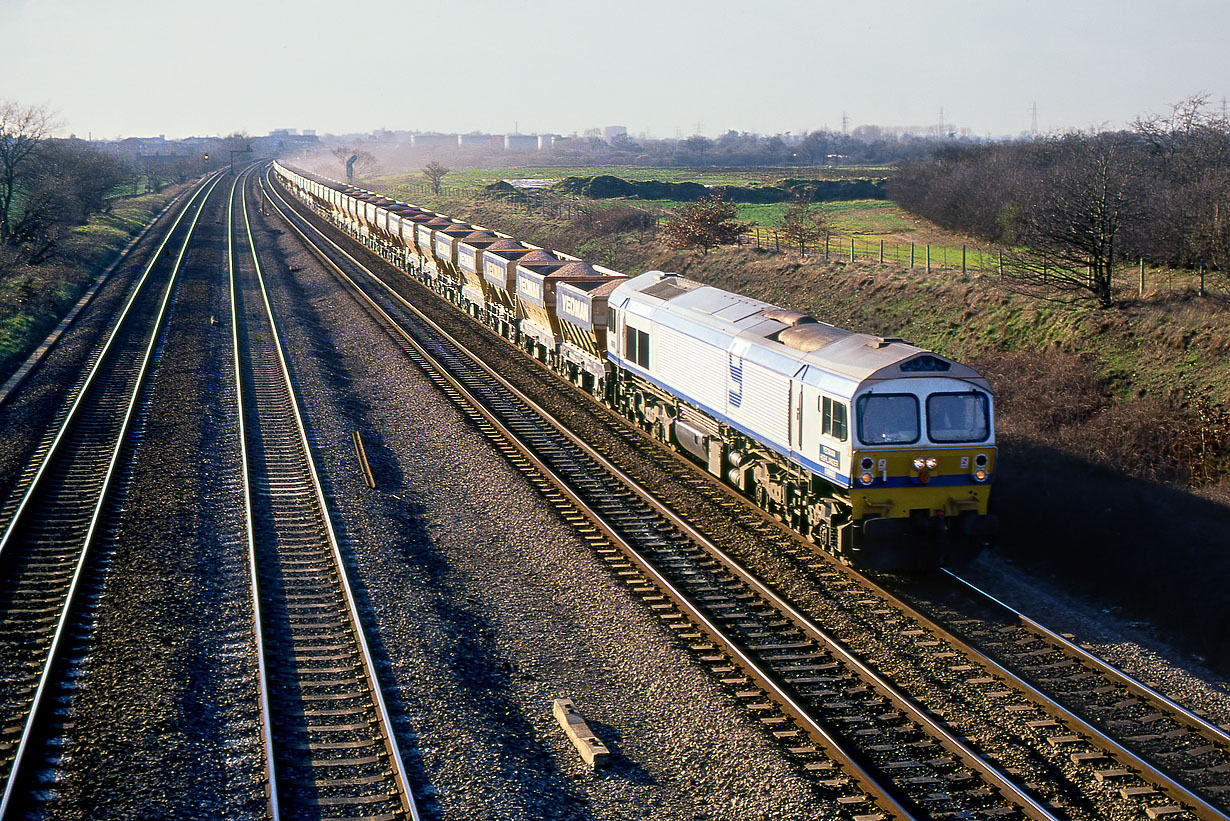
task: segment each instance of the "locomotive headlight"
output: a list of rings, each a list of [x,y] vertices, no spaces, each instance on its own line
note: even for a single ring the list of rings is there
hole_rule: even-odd
[[[920,457],[913,460],[913,467],[917,470],[921,470],[925,467],[925,463],[924,459]]]
[[[988,465],[988,456],[984,453],[979,453],[974,457],[974,462],[977,467],[984,468]]]
[[[874,480],[874,475],[868,470],[863,471],[859,478],[860,482],[864,485],[870,485]]]
[[[934,457],[928,457],[925,462],[927,469],[935,469],[938,464],[938,460]]]
[[[985,468],[979,468],[973,473],[973,478],[978,482],[984,482],[988,479],[988,474]]]
[[[874,465],[874,460],[870,457],[862,457],[860,464],[862,470],[867,471],[871,471]]]

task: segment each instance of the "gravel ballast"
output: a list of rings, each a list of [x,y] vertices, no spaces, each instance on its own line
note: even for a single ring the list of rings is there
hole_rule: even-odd
[[[810,818],[826,815],[812,785],[727,692],[701,671],[687,653],[477,431],[392,345],[372,330],[368,319],[308,257],[283,240],[286,263],[266,262],[271,273],[289,266],[297,273],[273,288],[274,310],[288,321],[284,331],[324,469],[377,630],[380,651],[393,671],[400,691],[404,752],[433,812],[443,818]],[[588,772],[550,713],[554,698],[571,697],[613,753],[611,765],[597,774]],[[373,491],[363,485],[350,440],[355,429],[360,430],[379,486]],[[335,351],[332,360],[301,356],[304,351]]]

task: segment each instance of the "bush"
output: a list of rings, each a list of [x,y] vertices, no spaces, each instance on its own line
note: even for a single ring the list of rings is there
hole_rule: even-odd
[[[1213,402],[1206,393],[1187,393],[1165,398],[1143,397],[1115,399],[1091,357],[1052,351],[996,354],[974,363],[995,387],[998,425],[1001,434],[1019,437],[1039,445],[1059,449],[1105,467],[1139,479],[1193,487],[1216,484],[1230,473],[1230,410]]]
[[[673,247],[681,249],[700,248],[702,255],[714,246],[736,242],[746,226],[736,221],[737,210],[735,206],[715,196],[684,205],[680,215],[666,224],[663,229],[668,243]]]

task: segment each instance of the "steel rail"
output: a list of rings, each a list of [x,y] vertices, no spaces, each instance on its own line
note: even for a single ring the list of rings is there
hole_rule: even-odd
[[[1058,702],[1005,666],[966,642],[957,639],[968,654],[984,666],[994,671],[1028,696],[1059,715],[1081,732],[1087,734],[1097,746],[1110,752],[1123,763],[1135,768],[1162,787],[1171,797],[1193,806],[1199,818],[1230,821],[1230,814],[1212,805],[1189,787],[1109,736],[1078,714]],[[1230,743],[1230,735],[1180,705],[1032,619],[947,569],[942,569],[944,573],[1019,619],[1031,630],[1058,644],[1065,651],[1088,663],[1099,671],[1147,698],[1155,699],[1176,714],[1196,725],[1201,731],[1220,743]]]
[[[197,197],[206,188],[209,178],[203,181],[166,233],[132,291],[102,348],[98,353],[85,381],[81,386],[60,428],[23,496],[0,540],[0,556],[4,552],[11,539],[14,528],[35,492],[37,486],[75,418],[89,389],[102,369],[102,364],[116,338],[132,306],[138,297],[155,264],[159,261],[162,252],[184,216],[188,213]],[[215,174],[209,189],[220,179],[220,175]],[[197,217],[203,205],[203,199],[198,205]]]
[[[8,818],[13,807],[16,785],[29,750],[35,724],[41,712],[54,665],[58,659],[60,646],[67,630],[79,587],[103,513],[115,473],[164,322],[183,258],[205,204],[222,175],[216,173],[205,189],[182,244],[160,304],[156,320],[151,331],[106,471],[82,546],[46,658],[6,780],[4,793],[0,801],[0,819]],[[22,504],[6,531],[4,544],[10,544],[9,535],[15,532],[20,517],[52,458],[53,448],[48,454]],[[90,375],[92,381],[137,295],[138,288],[134,292]],[[87,387],[83,387],[69,415],[55,441],[59,443],[85,397]],[[142,284],[173,231],[192,204],[191,199],[167,234],[141,280]]]
[[[589,507],[562,478],[535,456],[531,448],[493,414],[440,364],[347,274],[323,253],[316,251],[318,257],[349,283],[406,343],[410,345],[469,403],[557,488],[615,544],[625,548],[649,574],[664,585],[664,590],[686,608],[710,635],[723,643],[758,680],[773,681],[769,674],[744,655],[741,649],[731,643],[720,630],[648,562],[598,513]],[[876,803],[895,818],[913,819],[917,817],[906,808],[861,765],[842,743],[809,717],[806,710],[785,695],[784,706],[800,717],[807,729],[831,754],[865,791],[877,797]],[[316,245],[285,214],[277,202],[270,198],[282,217],[311,249]],[[319,236],[361,268],[366,269],[329,238]],[[397,295],[405,307],[417,313],[417,309]]]
[[[257,657],[262,738],[266,764],[266,789],[271,821],[279,821],[281,817],[280,803],[278,798],[268,678],[266,669],[259,588],[257,573],[256,544],[253,522],[253,509],[247,443],[239,333],[239,318],[236,295],[237,290],[233,208],[235,190],[239,180],[235,179],[232,183],[227,212],[227,249],[230,314],[232,327],[233,365],[234,371],[245,523],[254,618],[253,628]]]
[[[1211,740],[1230,747],[1230,732],[1191,711],[1088,650],[1050,629],[948,569],[940,568],[944,573],[1017,618],[1029,629],[1060,646],[1065,652],[1094,667],[1100,672],[1140,695],[1158,703],[1195,726]]]
[[[768,601],[776,609],[849,664],[945,747],[1019,806],[1030,819],[1057,819],[1052,813],[930,715],[923,707],[888,681],[738,563],[621,470],[561,424],[480,359],[469,354],[466,348],[383,282],[386,293],[415,314],[469,357],[474,363],[620,481]],[[365,297],[370,305],[445,376],[458,391],[563,493],[615,543],[630,556],[711,635],[717,639],[784,707],[843,762],[859,780],[883,789],[834,736],[828,733],[778,682],[775,675],[761,667],[704,614],[586,502],[560,477],[532,453],[530,448],[496,418],[418,344],[340,268],[328,260],[329,265]],[[379,283],[380,279],[329,238],[321,237]],[[898,803],[891,811],[910,818],[910,813]],[[286,220],[304,240],[310,242],[299,228]]]
[[[314,489],[315,499],[325,526],[327,540],[341,584],[347,612],[360,648],[364,673],[368,680],[390,754],[390,762],[405,811],[416,821],[420,819],[413,792],[409,785],[391,717],[383,694],[383,690],[357,607],[352,586],[339,545],[321,482],[315,464],[297,396],[287,363],[282,342],[278,331],[247,214],[246,196],[241,194],[245,226],[253,262],[283,379],[291,404],[296,429]]]

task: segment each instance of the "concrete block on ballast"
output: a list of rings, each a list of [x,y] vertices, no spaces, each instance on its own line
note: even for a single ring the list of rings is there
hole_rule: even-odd
[[[593,734],[584,718],[576,709],[571,699],[555,699],[553,706],[553,715],[579,752],[583,760],[595,769],[607,761],[610,755],[609,749]]]

